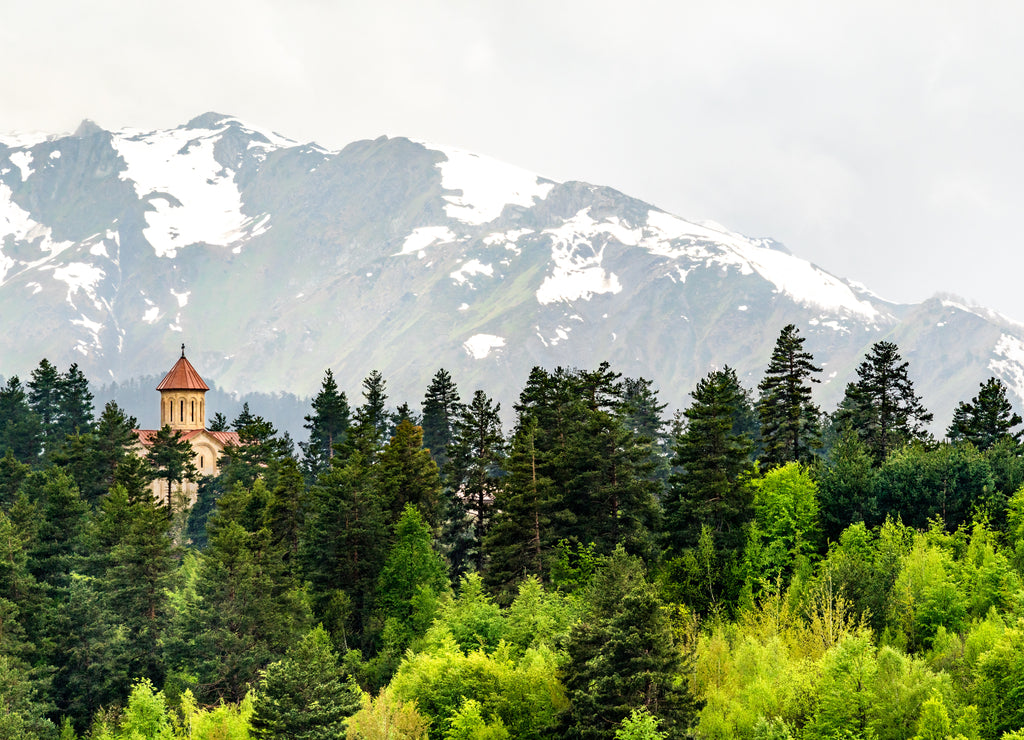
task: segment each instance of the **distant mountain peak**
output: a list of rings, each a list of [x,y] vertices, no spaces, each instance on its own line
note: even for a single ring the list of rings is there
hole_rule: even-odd
[[[830,372],[820,391],[824,407],[835,401],[865,350],[880,337],[897,340],[920,373],[918,388],[939,420],[993,372],[1024,396],[1024,328],[992,312],[948,298],[911,305],[894,304],[793,254],[773,239],[747,237],[717,223],[688,221],[606,186],[553,180],[478,153],[399,137],[355,142],[336,152],[305,144],[224,114],[209,111],[174,129],[110,131],[85,120],[71,137],[0,136],[0,315],[4,315],[0,374],[27,374],[43,356],[67,364],[74,361],[95,379],[124,380],[156,372],[147,360],[185,333],[194,338],[196,359],[226,390],[313,393],[328,366],[354,395],[361,379],[374,368],[384,372],[395,401],[418,399],[438,366],[448,369],[464,389],[485,388],[509,407],[533,365],[590,367],[609,359],[620,373],[654,379],[671,405],[684,406],[687,392],[710,367],[733,366],[751,386],[759,379],[781,326],[793,322],[806,332],[808,348]]]

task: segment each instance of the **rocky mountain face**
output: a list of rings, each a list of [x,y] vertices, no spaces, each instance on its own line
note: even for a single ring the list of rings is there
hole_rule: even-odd
[[[957,401],[970,398],[987,376],[998,375],[1020,399],[1024,397],[1024,327],[983,309],[940,296],[918,305],[894,305],[795,256],[775,241],[744,237],[717,225],[691,223],[612,189],[579,182],[558,183],[475,154],[399,138],[354,142],[339,152],[297,142],[212,112],[170,131],[106,131],[87,121],[71,136],[0,138],[0,373],[27,375],[44,355],[62,368],[75,361],[98,384],[163,373],[174,362],[181,342],[203,376],[226,390],[314,394],[328,366],[352,397],[370,369],[383,371],[393,399],[417,404],[436,369],[447,367],[467,398],[479,386],[510,408],[533,365],[591,367],[605,359],[624,374],[652,378],[671,407],[686,406],[689,389],[711,368],[731,364],[752,388],[758,382],[782,325],[796,323],[824,371],[817,399],[831,411],[870,343],[885,338],[898,342],[925,403],[943,426]]]

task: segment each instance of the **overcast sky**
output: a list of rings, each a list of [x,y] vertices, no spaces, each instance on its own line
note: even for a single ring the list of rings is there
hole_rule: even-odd
[[[691,220],[712,220],[751,236],[770,236],[835,274],[862,282],[886,299],[911,302],[949,291],[1024,321],[1024,258],[1019,225],[1024,195],[1024,2],[797,2],[492,1],[177,0],[160,4],[148,0],[0,0],[0,131],[71,131],[86,117],[109,129],[174,127],[207,110],[228,113],[290,137],[336,148],[363,137],[406,136],[481,152],[559,181],[574,179],[611,186]]]

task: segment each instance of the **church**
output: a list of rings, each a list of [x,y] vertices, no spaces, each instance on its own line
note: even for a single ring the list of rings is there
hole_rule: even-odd
[[[205,393],[210,389],[185,356],[184,343],[181,356],[155,389],[160,392],[160,424],[168,426],[191,444],[193,452],[193,461],[199,476],[215,476],[219,471],[218,461],[226,446],[239,444],[238,432],[230,431],[210,431],[205,428]],[[195,502],[198,492],[198,483],[184,480],[181,491],[189,507]],[[135,430],[143,453],[148,449],[159,430]],[[166,498],[166,483],[160,479],[152,483],[154,496],[158,498]]]

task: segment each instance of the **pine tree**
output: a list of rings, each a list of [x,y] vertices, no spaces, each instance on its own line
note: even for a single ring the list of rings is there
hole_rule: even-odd
[[[929,436],[924,426],[932,421],[933,415],[926,410],[915,392],[908,374],[909,362],[903,362],[896,345],[890,342],[881,341],[874,344],[865,359],[857,368],[857,381],[847,386],[844,398],[834,416],[834,422],[838,427],[847,424],[854,429],[869,448],[876,465],[881,464],[894,449],[914,439],[925,441]]]
[[[309,627],[311,616],[299,582],[284,564],[282,548],[274,545],[271,531],[263,525],[268,494],[262,481],[257,481],[251,491],[238,484],[221,498],[209,524],[209,546],[198,556],[199,564],[193,579],[183,584],[175,599],[178,603],[172,628],[166,640],[171,663],[197,676],[197,698],[203,702],[218,698],[239,702],[265,665],[278,659]]]
[[[752,445],[748,434],[736,430],[738,410],[746,400],[734,370],[727,367],[720,371],[713,371],[700,381],[692,393],[693,403],[683,412],[688,425],[676,441],[674,464],[678,469],[671,478],[665,501],[667,534],[670,545],[677,549],[696,546],[703,526],[709,526],[719,546],[732,550],[742,546],[744,526],[751,516],[752,493],[743,480],[753,470],[748,456]]]
[[[378,577],[386,555],[390,535],[379,495],[372,484],[372,474],[362,455],[357,452],[346,458],[335,457],[330,469],[321,475],[310,491],[310,509],[301,533],[299,553],[305,579],[309,581],[315,616],[325,624],[338,646],[346,646],[349,635],[360,631],[369,619]]]
[[[287,565],[291,566],[298,554],[299,542],[307,507],[307,499],[305,483],[297,462],[292,458],[286,457],[280,463],[266,512],[266,525],[271,532],[272,543],[282,549],[282,555]]]
[[[271,487],[276,483],[274,477],[279,468],[278,463],[291,454],[291,443],[287,435],[279,435],[273,424],[262,417],[251,413],[246,403],[243,410],[233,423],[239,438],[239,443],[226,445],[220,460],[220,476],[222,485],[227,489],[240,482],[246,488],[252,487],[256,480],[263,477]]]
[[[444,470],[448,459],[448,448],[454,437],[455,427],[462,406],[457,387],[448,372],[442,368],[437,371],[426,391],[422,404],[422,424],[424,436],[424,447],[430,451],[439,469]]]
[[[211,431],[229,431],[229,424],[224,414],[220,412],[216,412],[209,423],[208,430]]]
[[[485,581],[491,590],[503,592],[504,600],[509,600],[515,593],[517,584],[532,574],[547,580],[550,567],[550,554],[555,544],[550,520],[554,482],[544,474],[545,465],[535,444],[538,432],[536,420],[531,417],[517,431],[512,439],[510,453],[505,465],[508,473],[497,490],[494,503],[495,515],[484,543],[487,560]]]
[[[634,436],[638,444],[649,446],[649,452],[654,478],[663,483],[669,475],[671,454],[669,440],[666,430],[666,421],[663,414],[668,404],[659,402],[657,390],[653,386],[653,381],[642,378],[623,378],[622,406],[619,415],[624,425]]]
[[[261,674],[257,688],[251,725],[253,737],[266,740],[293,738],[305,740],[335,740],[344,736],[347,719],[361,707],[361,691],[350,681],[344,680],[326,631],[319,626],[305,635],[299,643],[280,660],[269,665]]]
[[[343,444],[350,422],[350,410],[345,393],[338,390],[332,371],[327,369],[320,390],[312,402],[313,413],[304,417],[306,422],[304,426],[309,432],[309,441],[299,445],[303,452],[303,467],[308,479],[311,480],[324,471],[335,453],[335,446]]]
[[[154,470],[157,478],[167,482],[167,493],[166,504],[168,512],[172,512],[173,504],[172,487],[174,483],[181,484],[184,480],[195,481],[199,475],[193,461],[193,451],[190,443],[182,437],[178,430],[172,430],[168,425],[164,425],[153,438],[147,454],[147,459]]]
[[[0,453],[10,451],[19,462],[31,465],[35,464],[41,455],[43,444],[43,429],[39,417],[30,407],[27,394],[18,377],[13,375],[0,390]]]
[[[58,418],[61,435],[77,434],[84,434],[90,432],[94,423],[93,410],[93,395],[89,388],[88,380],[74,362],[67,372],[61,375],[57,383],[59,413]]]
[[[642,566],[618,548],[596,577],[589,591],[590,607],[581,620],[574,625],[566,641],[567,658],[563,668],[563,679],[570,706],[564,718],[564,737],[599,740],[613,738],[616,730],[633,710],[644,707],[673,731],[686,727],[693,710],[693,703],[678,679],[688,668],[685,656],[677,641],[663,604],[643,575]]]
[[[99,582],[110,609],[123,629],[126,642],[124,659],[128,675],[133,678],[147,678],[161,685],[164,679],[164,667],[161,643],[169,611],[168,593],[177,565],[177,552],[171,536],[171,521],[166,512],[154,499],[147,497],[132,501],[125,489],[117,485],[101,503],[95,530],[103,536],[98,549],[103,571]]]
[[[396,522],[407,504],[415,506],[430,525],[436,527],[439,523],[440,491],[440,479],[437,467],[429,453],[422,445],[422,429],[404,420],[398,427],[394,436],[381,451],[375,468],[376,486],[383,510],[387,513],[389,522]]]
[[[55,442],[59,442],[63,437],[59,434],[58,423],[61,411],[61,376],[56,367],[44,358],[31,374],[31,379],[28,384],[28,401],[31,408],[39,418],[46,435],[47,446],[52,448]]]
[[[802,348],[805,341],[794,324],[790,324],[782,329],[764,377],[758,387],[760,395],[757,403],[763,452],[760,460],[769,467],[791,462],[809,463],[820,444],[820,412],[811,399],[811,384],[821,382],[813,375],[822,371],[813,364],[813,356]]]
[[[355,411],[347,448],[358,450],[372,462],[387,440],[390,422],[385,403],[387,399],[385,380],[379,371],[374,370],[362,381],[364,403]]]
[[[496,404],[481,390],[477,390],[470,404],[462,409],[456,421],[454,437],[448,448],[450,459],[445,481],[452,496],[451,518],[459,520],[463,510],[469,514],[472,530],[468,551],[460,552],[454,563],[453,577],[459,577],[466,571],[467,559],[472,558],[478,573],[484,570],[484,552],[483,543],[489,527],[495,494],[501,476],[504,457],[504,439],[501,428],[500,404]]]
[[[1016,443],[1020,442],[1022,431],[1012,432],[1013,428],[1022,423],[1022,418],[1013,411],[1012,405],[1006,396],[1006,387],[999,378],[991,377],[980,385],[979,393],[969,402],[960,402],[954,412],[953,418],[946,434],[952,442],[969,442],[982,451],[987,451],[1003,438],[1010,438]]]

